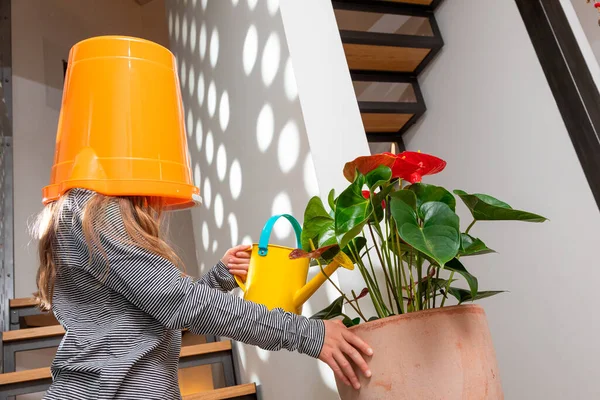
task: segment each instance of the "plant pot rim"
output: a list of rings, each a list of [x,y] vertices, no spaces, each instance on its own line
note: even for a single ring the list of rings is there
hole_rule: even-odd
[[[458,305],[425,310],[387,317],[357,325],[348,329],[352,330],[361,329],[361,327],[367,327],[371,330],[395,321],[406,320],[416,320],[431,317],[437,314],[464,314],[468,313],[475,314],[483,314],[485,317],[485,312],[483,307],[477,304],[466,304],[462,305]]]

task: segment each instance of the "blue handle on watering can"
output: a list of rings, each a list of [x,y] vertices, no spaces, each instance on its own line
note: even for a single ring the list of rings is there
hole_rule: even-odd
[[[283,217],[287,219],[292,225],[294,229],[296,235],[297,243],[297,247],[300,248],[302,247],[301,240],[302,227],[296,219],[292,215],[286,214],[276,215],[270,218],[265,225],[262,231],[259,242],[259,249],[258,254],[261,256],[266,256],[268,253],[268,247],[271,234],[274,225],[279,218]]]

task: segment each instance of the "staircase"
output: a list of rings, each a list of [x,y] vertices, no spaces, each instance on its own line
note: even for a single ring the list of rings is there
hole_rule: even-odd
[[[402,143],[402,135],[424,115],[426,108],[417,77],[439,52],[444,44],[433,13],[442,0],[332,0],[338,25],[368,141],[372,143]]]
[[[15,396],[46,391],[52,382],[50,367],[16,371],[16,353],[26,351],[57,347],[66,331],[59,325],[54,325],[31,328],[21,328],[21,320],[30,317],[44,315],[39,310],[35,301],[31,299],[12,299],[9,304],[11,315],[11,330],[1,333],[0,345],[2,358],[1,366],[3,372],[0,376],[0,400],[14,399]],[[207,337],[207,342],[196,344],[198,340],[184,340],[188,337],[193,336],[190,332],[183,332],[184,338],[181,350],[179,363],[180,371],[204,365],[222,365],[224,387],[198,393],[191,393],[184,396],[183,400],[216,400],[233,399],[244,400],[257,399],[257,389],[255,384],[238,385],[235,370],[233,350],[231,341],[218,341],[213,337]],[[214,386],[218,385],[220,380],[213,375]]]

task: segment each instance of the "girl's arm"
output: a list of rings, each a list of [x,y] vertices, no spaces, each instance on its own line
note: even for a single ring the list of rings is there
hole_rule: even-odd
[[[218,261],[220,262],[201,278],[197,280],[197,283],[208,286],[208,287],[219,290],[223,292],[228,292],[238,287],[238,285],[235,280],[234,277],[222,261]]]
[[[279,310],[268,311],[266,307],[246,301],[197,282],[181,273],[172,263],[157,255],[133,245],[124,227],[119,207],[116,203],[111,203],[107,210],[105,226],[112,227],[110,234],[98,233],[104,251],[94,250],[91,263],[84,256],[80,265],[105,285],[126,298],[133,304],[156,319],[168,329],[188,329],[197,334],[222,336],[270,350],[286,349],[290,351],[297,351],[317,358],[322,351],[325,335],[324,321],[314,320]],[[78,241],[83,253],[87,255],[87,244],[82,230],[81,211],[74,210],[70,232],[71,237],[59,237],[59,241],[71,239]]]
[[[238,287],[233,275],[237,275],[244,280],[247,275],[250,257],[251,246],[247,245],[239,245],[228,250],[218,264],[214,267],[197,282],[204,284],[210,287],[224,292],[228,292]]]

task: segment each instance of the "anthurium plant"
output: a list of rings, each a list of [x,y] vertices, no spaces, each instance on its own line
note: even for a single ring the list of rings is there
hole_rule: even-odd
[[[291,253],[290,258],[310,258],[322,268],[325,263],[336,261],[347,266],[357,266],[367,287],[360,293],[344,293],[336,286],[341,295],[330,306],[316,314],[312,318],[329,319],[342,316],[346,325],[351,326],[369,320],[445,306],[450,295],[460,304],[492,296],[503,291],[480,291],[477,278],[465,267],[466,259],[494,252],[479,238],[473,235],[472,230],[476,223],[482,221],[506,221],[543,222],[547,219],[539,215],[514,209],[504,202],[485,194],[471,194],[461,190],[449,191],[443,187],[422,183],[422,176],[437,174],[445,168],[446,162],[439,158],[418,152],[404,152],[400,154],[383,153],[358,158],[346,164],[343,172],[350,184],[337,198],[333,190],[329,193],[327,209],[319,197],[313,197],[306,206],[302,238],[302,248]],[[463,231],[460,219],[456,212],[457,198],[464,203],[473,216]],[[372,302],[377,315],[369,318],[362,311],[359,300],[368,296]],[[352,320],[342,312],[345,304],[352,308],[359,317]],[[456,285],[458,279],[463,279],[465,284]]]

